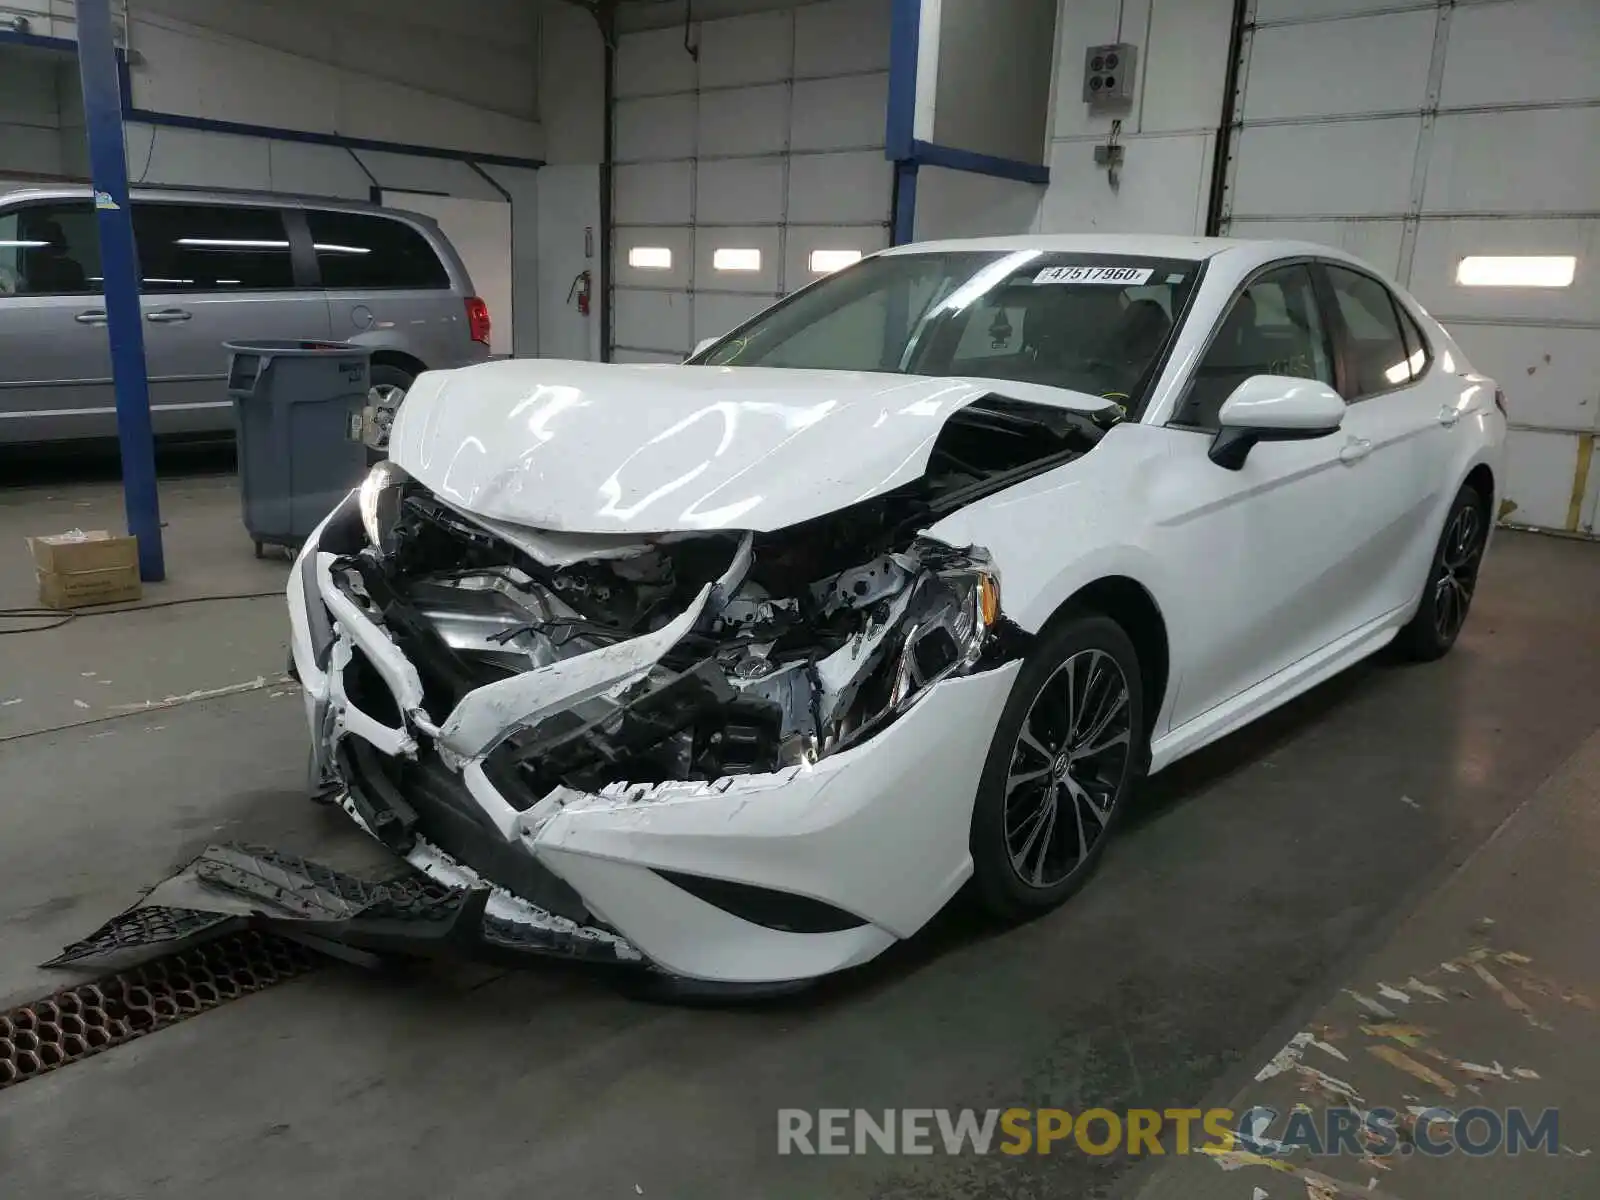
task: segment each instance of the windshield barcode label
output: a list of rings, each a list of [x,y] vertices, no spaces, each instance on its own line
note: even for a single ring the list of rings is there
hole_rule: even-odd
[[[1154,273],[1152,268],[1075,266],[1044,268],[1033,280],[1034,284],[1092,284],[1134,286],[1146,283]]]

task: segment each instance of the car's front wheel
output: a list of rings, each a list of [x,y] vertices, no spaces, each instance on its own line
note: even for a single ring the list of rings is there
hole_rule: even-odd
[[[1478,574],[1489,533],[1487,502],[1471,484],[1462,486],[1450,509],[1430,569],[1416,614],[1397,636],[1396,643],[1401,652],[1416,661],[1431,661],[1442,657],[1454,644],[1464,624],[1475,592]]]
[[[1020,672],[997,727],[976,796],[970,843],[976,896],[984,907],[1003,920],[1023,920],[1059,905],[1082,884],[1094,868],[1145,762],[1144,704],[1137,652],[1121,626],[1106,616],[1087,613],[1066,618],[1044,632]]]

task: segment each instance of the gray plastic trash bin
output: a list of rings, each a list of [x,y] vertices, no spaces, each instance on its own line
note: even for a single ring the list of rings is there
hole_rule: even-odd
[[[243,520],[259,558],[266,544],[297,548],[329,511],[360,481],[368,468],[363,416],[369,392],[370,349],[346,343],[309,340],[261,340],[224,343],[232,354],[227,383],[236,419]]]

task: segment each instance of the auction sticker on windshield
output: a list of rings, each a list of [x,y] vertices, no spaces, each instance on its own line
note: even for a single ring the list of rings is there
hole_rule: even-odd
[[[1154,273],[1152,268],[1088,266],[1061,266],[1047,268],[1039,272],[1033,280],[1033,284],[1092,284],[1134,286],[1146,283]]]

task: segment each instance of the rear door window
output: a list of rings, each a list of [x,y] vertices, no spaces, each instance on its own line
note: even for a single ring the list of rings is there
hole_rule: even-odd
[[[1410,384],[1413,377],[1409,353],[1400,326],[1397,306],[1388,288],[1373,277],[1330,264],[1325,267],[1343,327],[1345,371],[1344,398],[1351,403]]]
[[[289,241],[281,215],[276,209],[210,204],[135,202],[133,220],[141,272],[141,290],[148,295],[169,292],[231,292],[293,289],[295,282]]]
[[[96,214],[88,199],[55,201],[31,204],[0,213],[0,295],[99,295],[103,292]]]
[[[324,289],[338,290],[449,289],[450,283],[447,271],[427,239],[412,226],[396,219],[370,214],[312,210],[306,213]]]

